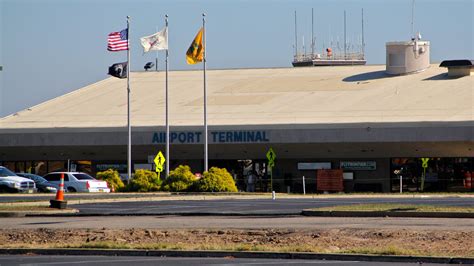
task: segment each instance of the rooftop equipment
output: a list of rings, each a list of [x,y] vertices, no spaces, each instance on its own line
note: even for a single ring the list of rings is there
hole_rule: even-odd
[[[145,71],[147,71],[155,66],[156,65],[152,62],[147,62],[149,63],[146,63],[144,67]]]
[[[414,34],[414,0],[413,0],[412,11],[412,38],[410,41],[392,42],[386,42],[386,73],[393,75],[402,75],[416,73],[423,71],[430,66],[430,41],[421,41],[421,35],[419,32],[415,37]]]
[[[297,24],[296,10],[295,13],[295,54],[292,63],[293,67],[313,66],[317,67],[322,66],[339,66],[362,65],[366,64],[365,56],[364,27],[364,13],[362,8],[362,35],[360,47],[360,50],[354,48],[355,45],[347,43],[346,32],[346,13],[344,10],[344,50],[340,52],[340,49],[335,50],[331,45],[323,49],[322,53],[315,53],[316,45],[314,34],[314,14],[312,8],[311,47],[311,54],[307,54],[303,35],[303,52],[299,53],[298,49]],[[339,40],[338,42],[337,48],[339,48]]]
[[[418,37],[414,40],[403,42],[390,42],[386,43],[386,70],[387,74],[396,75],[400,75],[416,73],[423,71],[430,66],[430,41],[421,41]]]
[[[440,65],[440,67],[447,67],[448,69],[448,76],[450,77],[454,77],[471,76],[474,71],[474,60],[469,60],[466,59],[462,60],[447,60],[443,61]]]

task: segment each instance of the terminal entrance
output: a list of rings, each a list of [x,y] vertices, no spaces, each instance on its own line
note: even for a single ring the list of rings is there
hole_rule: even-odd
[[[400,176],[402,180],[402,186],[403,192],[463,192],[472,190],[472,185],[470,189],[465,183],[466,175],[474,172],[474,160],[472,157],[440,158],[428,158],[425,171],[421,158],[391,158],[391,192],[400,192]],[[397,175],[394,171],[399,171]]]
[[[270,177],[269,173],[267,169],[267,162],[264,160],[259,160],[243,159],[241,160],[230,160],[214,161],[210,161],[210,167],[215,166],[221,168],[226,168],[233,177],[235,181],[237,187],[239,191],[248,192],[270,192]]]

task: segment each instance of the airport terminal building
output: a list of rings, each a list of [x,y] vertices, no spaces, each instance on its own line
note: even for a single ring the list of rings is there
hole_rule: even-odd
[[[234,176],[240,189],[245,191],[245,177],[250,170],[258,172],[256,191],[268,191],[268,175],[266,153],[270,147],[276,152],[276,159],[273,171],[274,187],[278,192],[302,192],[302,177],[305,176],[307,192],[316,192],[316,170],[321,169],[342,169],[344,173],[344,191],[399,192],[399,177],[393,171],[402,169],[403,191],[417,191],[420,187],[420,177],[423,171],[421,158],[430,158],[426,170],[425,191],[467,191],[463,184],[465,173],[474,170],[474,76],[448,78],[446,69],[434,64],[418,74],[391,76],[386,74],[384,65],[364,66],[251,69],[207,70],[208,87],[209,166],[226,167]],[[67,169],[95,173],[112,167],[122,173],[127,173],[127,130],[126,81],[112,77],[0,119],[0,163],[17,172],[28,171],[42,175],[55,170]],[[203,71],[171,71],[169,75],[169,109],[171,133],[170,164],[172,169],[181,164],[189,164],[194,172],[199,173],[203,170],[204,145],[203,114]],[[158,151],[165,151],[165,72],[132,72],[131,78],[132,164],[134,169],[151,168],[151,160]]]

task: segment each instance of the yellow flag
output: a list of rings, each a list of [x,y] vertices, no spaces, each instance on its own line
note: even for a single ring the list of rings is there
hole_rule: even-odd
[[[203,33],[203,28],[201,28],[194,39],[187,51],[186,56],[187,64],[195,64],[203,61],[204,49],[204,45],[202,41]]]

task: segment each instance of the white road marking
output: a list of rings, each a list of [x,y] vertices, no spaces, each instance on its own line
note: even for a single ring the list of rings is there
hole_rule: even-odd
[[[41,263],[35,262],[36,263],[19,264],[24,266],[45,265],[50,265],[71,264],[82,264],[99,263],[120,262],[132,262],[153,261],[158,261],[164,259],[159,257],[154,258],[128,259],[122,259],[119,257],[114,257],[118,259],[110,260],[106,260],[108,259],[102,260],[97,260],[77,261],[71,261],[51,262],[45,262]],[[74,259],[78,259],[80,258],[76,258]]]

